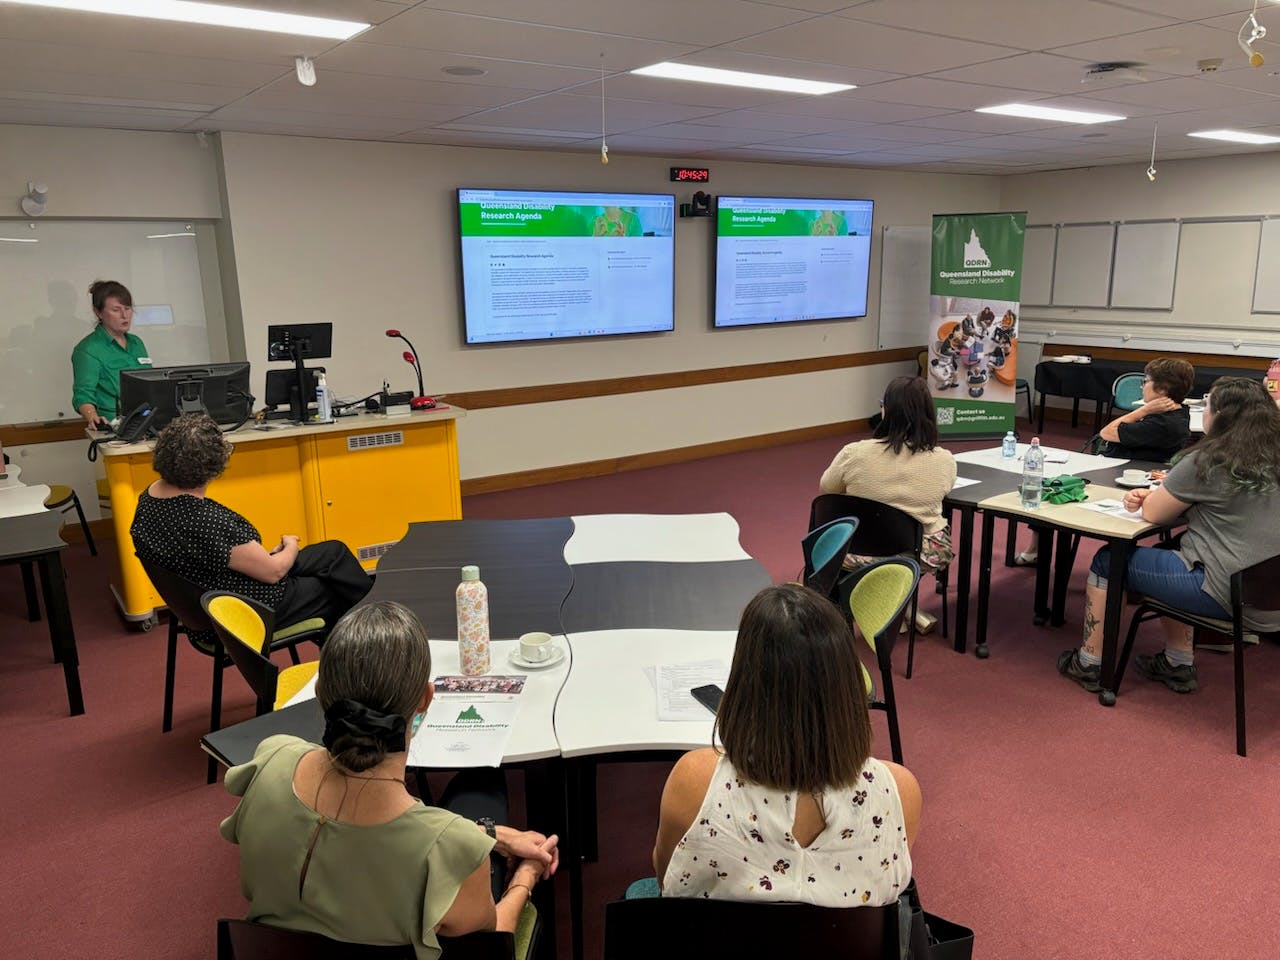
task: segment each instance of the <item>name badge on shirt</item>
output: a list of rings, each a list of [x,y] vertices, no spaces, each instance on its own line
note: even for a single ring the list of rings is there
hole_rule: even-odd
[[[149,357],[138,357],[137,362],[141,365],[152,365],[152,359]]]

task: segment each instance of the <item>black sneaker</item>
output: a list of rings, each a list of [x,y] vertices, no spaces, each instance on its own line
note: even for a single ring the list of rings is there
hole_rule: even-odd
[[[1101,691],[1100,676],[1100,665],[1089,666],[1080,661],[1078,647],[1061,653],[1057,661],[1057,668],[1060,674],[1076,682],[1088,692],[1096,693]]]
[[[1186,693],[1196,690],[1198,685],[1195,664],[1175,666],[1169,663],[1163,651],[1153,655],[1139,655],[1134,657],[1134,668],[1143,676],[1151,680],[1163,683],[1172,690],[1179,693]]]

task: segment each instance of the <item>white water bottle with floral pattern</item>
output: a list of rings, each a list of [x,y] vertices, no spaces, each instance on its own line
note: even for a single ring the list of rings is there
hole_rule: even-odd
[[[456,592],[457,630],[461,671],[466,676],[484,675],[490,671],[490,661],[489,615],[487,589],[479,578],[479,567],[472,565],[461,567],[461,581]]]

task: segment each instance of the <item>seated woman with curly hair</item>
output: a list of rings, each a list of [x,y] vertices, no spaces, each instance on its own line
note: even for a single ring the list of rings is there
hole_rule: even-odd
[[[212,419],[204,414],[187,414],[174,419],[160,432],[153,454],[153,467],[160,477],[141,494],[130,530],[136,554],[143,561],[174,572],[206,590],[224,590],[252,599],[272,609],[282,624],[321,616],[330,626],[369,592],[372,582],[348,548],[339,541],[328,541],[300,548],[298,536],[286,534],[270,552],[263,545],[257,528],[243,516],[207,496],[207,486],[224,472],[232,447]]]

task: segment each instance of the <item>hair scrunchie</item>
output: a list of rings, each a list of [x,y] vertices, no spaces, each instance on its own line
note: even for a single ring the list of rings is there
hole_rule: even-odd
[[[330,749],[339,738],[345,735],[371,738],[380,743],[387,752],[399,752],[405,750],[406,743],[405,739],[406,723],[405,718],[399,715],[385,713],[368,707],[356,701],[345,699],[334,702],[325,712],[325,729],[322,742],[325,747]]]

